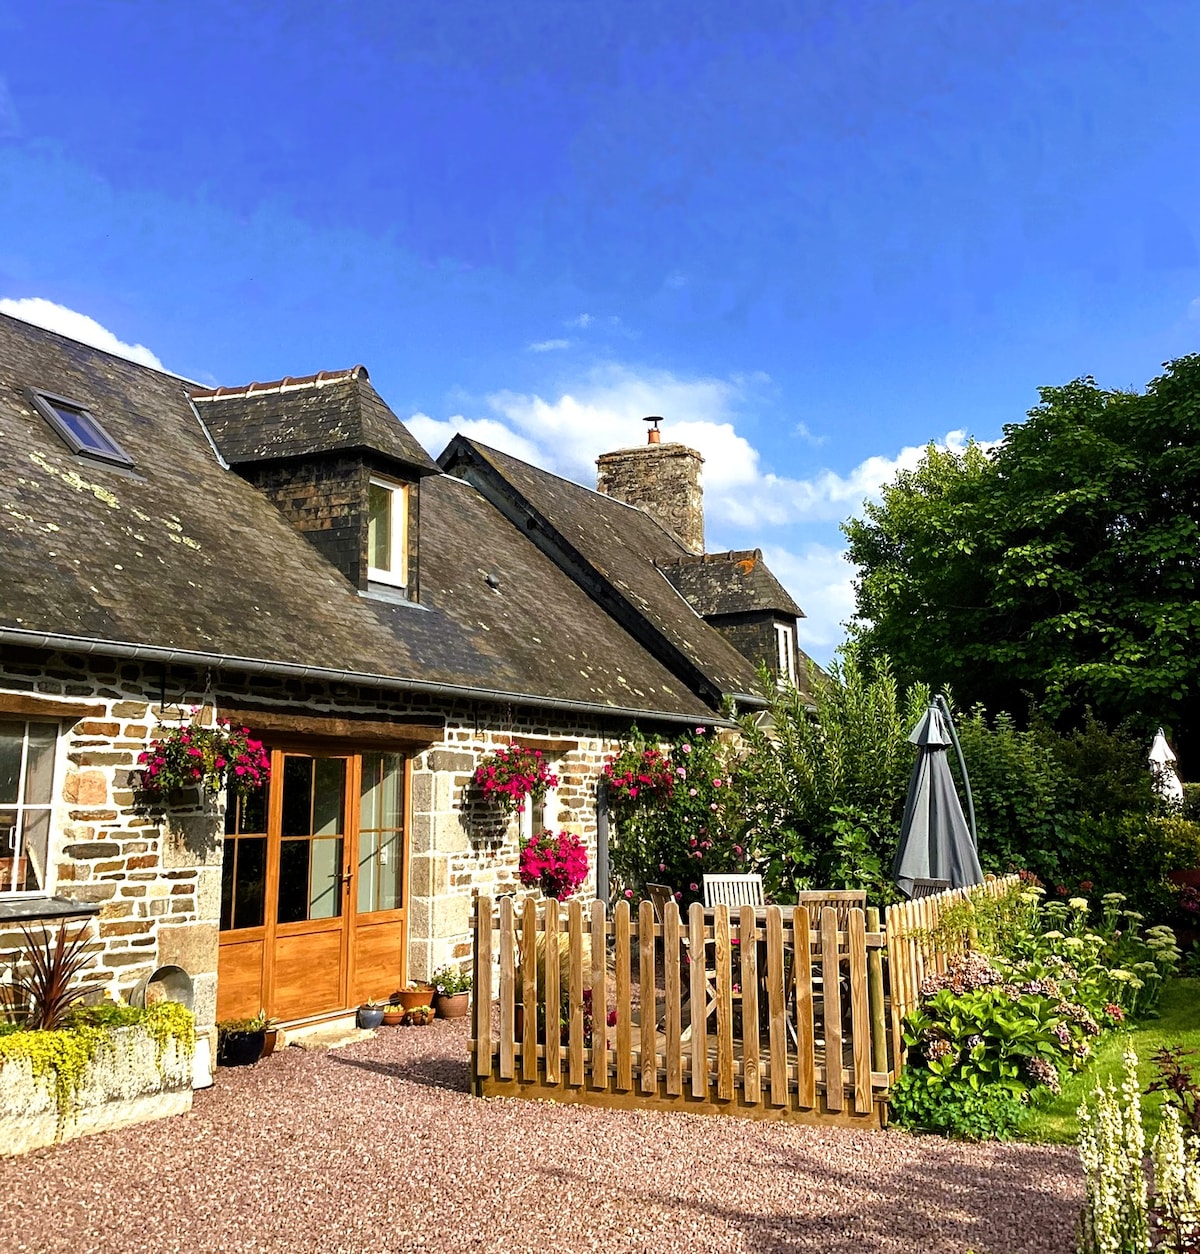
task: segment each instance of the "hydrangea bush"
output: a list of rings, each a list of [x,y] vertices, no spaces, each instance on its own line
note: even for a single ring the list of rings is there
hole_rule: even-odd
[[[919,1006],[905,1018],[904,1037],[909,1059],[892,1097],[892,1115],[901,1124],[975,1138],[1005,1138],[1017,1131],[1031,1103],[1061,1091],[1062,1077],[1087,1065],[1097,1037],[1133,1016],[1151,1013],[1164,979],[1173,972],[1180,956],[1169,928],[1154,927],[1140,933],[1141,916],[1124,909],[1120,894],[1108,894],[1095,927],[1089,926],[1089,903],[1083,898],[1042,906],[1040,888],[1027,883],[996,899],[979,898],[957,917],[947,910],[940,930],[951,933],[969,927],[971,936],[992,951],[971,950],[951,958],[947,970],[925,979]]]

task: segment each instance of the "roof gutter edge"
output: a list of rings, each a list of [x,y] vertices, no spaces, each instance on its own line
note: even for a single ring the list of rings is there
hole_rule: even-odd
[[[637,718],[675,724],[703,723],[733,727],[732,723],[718,715],[689,715],[587,702],[369,673],[172,648],[16,629],[0,626],[0,642],[22,647],[75,652],[130,660],[210,667],[283,678],[359,684],[394,691],[412,692],[458,699],[484,700],[581,714]],[[758,704],[758,699],[741,694],[732,694],[737,703]]]

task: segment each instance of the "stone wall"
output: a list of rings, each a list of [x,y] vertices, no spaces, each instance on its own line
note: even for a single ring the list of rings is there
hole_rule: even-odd
[[[88,926],[92,959],[86,977],[114,994],[126,995],[158,966],[177,963],[194,978],[197,1029],[210,1028],[215,1018],[218,926],[220,909],[223,814],[219,807],[176,812],[169,823],[157,824],[135,810],[130,774],[159,717],[152,681],[138,666],[95,658],[57,656],[46,658],[7,648],[0,663],[0,715],[5,713],[6,697],[49,696],[68,708],[73,701],[101,711],[73,721],[71,715],[22,713],[26,717],[61,723],[48,867],[53,867],[50,891],[101,907]],[[0,935],[0,952],[10,953],[22,943],[15,929]],[[162,717],[181,716],[181,709],[169,705]]]
[[[678,443],[660,443],[606,453],[597,458],[598,480],[596,490],[648,512],[677,539],[689,553],[699,555],[705,552],[703,507],[700,475],[703,459],[698,452]]]
[[[203,699],[205,675],[90,657],[5,649],[0,659],[0,710],[34,694],[99,710],[77,719],[48,713],[61,722],[60,757],[50,856],[56,874],[50,890],[101,906],[91,924],[92,978],[122,996],[160,965],[179,964],[194,977],[198,1029],[210,1027],[215,1017],[224,815],[219,805],[173,813],[160,825],[134,811],[130,774],[160,717],[179,717]],[[447,721],[444,736],[413,758],[408,909],[410,978],[425,978],[440,964],[468,959],[471,942],[469,917],[475,893],[526,895],[516,878],[519,841],[534,819],[505,816],[479,796],[470,781],[478,759],[516,738],[543,749],[561,781],[550,801],[552,826],[579,834],[587,844],[592,871],[581,897],[594,896],[597,784],[605,756],[614,751],[626,725],[620,720],[571,718],[550,723],[545,712],[471,702],[445,703],[429,697],[278,678],[223,675],[213,678],[211,698],[221,710],[250,705],[282,712]],[[0,935],[0,953],[11,953],[21,938],[13,931]]]

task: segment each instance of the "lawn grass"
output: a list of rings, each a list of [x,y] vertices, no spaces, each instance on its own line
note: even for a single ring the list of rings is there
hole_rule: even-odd
[[[1111,1034],[1098,1049],[1093,1063],[1082,1073],[1065,1081],[1062,1093],[1049,1104],[1032,1112],[1022,1132],[1022,1139],[1063,1143],[1076,1141],[1078,1134],[1077,1109],[1083,1099],[1090,1094],[1098,1083],[1120,1075],[1123,1055],[1127,1045],[1132,1045],[1139,1059],[1139,1081],[1143,1091],[1157,1076],[1150,1058],[1159,1047],[1177,1045],[1200,1051],[1200,978],[1180,978],[1167,983],[1160,1002],[1158,1018],[1142,1021],[1130,1031]],[[1143,1110],[1148,1142],[1157,1131],[1162,1094],[1143,1095]],[[1200,1052],[1190,1060],[1195,1075],[1200,1081],[1200,1057]]]

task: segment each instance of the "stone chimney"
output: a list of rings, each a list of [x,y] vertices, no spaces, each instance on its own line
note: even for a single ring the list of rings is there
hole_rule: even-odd
[[[644,510],[652,516],[693,555],[702,555],[705,550],[702,492],[699,473],[704,460],[698,452],[679,443],[662,443],[658,428],[659,418],[646,418],[652,425],[647,445],[602,454],[597,460],[598,491]]]

